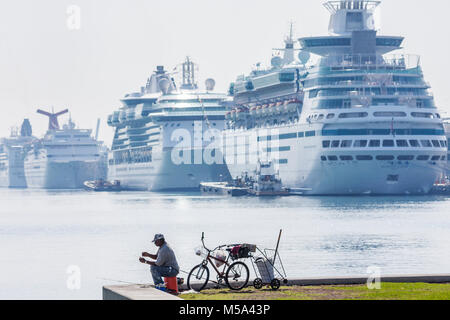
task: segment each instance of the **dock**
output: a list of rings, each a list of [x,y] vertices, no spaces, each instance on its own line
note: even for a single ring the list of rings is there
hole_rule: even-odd
[[[150,285],[135,284],[133,285],[112,285],[103,287],[103,300],[183,300],[182,298],[159,290]],[[359,285],[366,284],[368,280],[367,276],[355,276],[353,277],[322,277],[314,278],[288,279],[286,286],[314,286],[337,285]],[[437,284],[450,283],[450,274],[434,274],[432,275],[391,275],[381,276],[380,281],[390,283],[428,283]],[[205,289],[211,289],[218,288],[218,285],[214,283],[209,283]],[[185,284],[180,287],[180,290],[188,290]],[[252,287],[252,280],[249,280],[249,286]]]

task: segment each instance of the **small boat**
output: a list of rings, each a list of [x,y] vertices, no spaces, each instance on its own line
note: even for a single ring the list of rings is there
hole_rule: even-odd
[[[251,183],[248,191],[250,195],[261,196],[286,196],[291,195],[290,190],[282,186],[282,182],[275,170],[273,162],[261,163],[259,161],[258,166],[256,173],[256,180]]]
[[[244,196],[248,194],[249,187],[244,186],[240,186],[233,183],[223,182],[201,182],[200,187],[201,193],[205,195],[218,195],[236,197]]]
[[[435,195],[450,195],[450,183],[445,183],[443,184],[435,184],[430,191],[430,194]]]
[[[120,181],[116,180],[112,182],[107,181],[100,179],[101,180],[89,181],[85,181],[84,184],[84,188],[89,191],[102,192],[117,192],[122,190],[121,186]]]

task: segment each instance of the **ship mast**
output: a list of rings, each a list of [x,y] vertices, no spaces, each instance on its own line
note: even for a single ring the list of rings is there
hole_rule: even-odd
[[[184,63],[182,63],[182,84],[181,89],[189,89],[194,90],[192,89],[197,89],[197,84],[195,81],[195,69],[196,65],[190,59],[190,57],[186,57],[186,59]]]

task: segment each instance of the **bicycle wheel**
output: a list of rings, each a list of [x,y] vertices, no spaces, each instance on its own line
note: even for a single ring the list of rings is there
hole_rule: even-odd
[[[190,272],[188,276],[187,282],[187,286],[189,290],[191,289],[195,291],[199,292],[205,288],[208,282],[209,278],[209,271],[208,267],[201,264],[199,265],[195,266]]]
[[[227,284],[230,289],[235,290],[239,290],[243,289],[247,285],[249,278],[250,275],[249,270],[246,264],[242,262],[234,262],[228,269],[226,273],[225,278]]]

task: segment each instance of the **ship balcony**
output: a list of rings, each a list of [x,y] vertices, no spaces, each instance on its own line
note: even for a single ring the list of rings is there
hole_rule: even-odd
[[[416,55],[362,55],[364,54],[356,55],[350,55],[346,54],[344,55],[332,55],[321,58],[319,66],[321,72],[351,71],[360,70],[376,72],[379,71],[386,71],[395,72],[395,71],[415,73],[421,73],[420,62],[420,57]]]
[[[359,99],[367,99],[369,100],[373,98],[383,99],[398,98],[402,100],[403,97],[405,100],[416,99],[433,99],[434,97],[432,93],[422,94],[415,94],[407,92],[396,92],[391,94],[387,93],[378,94],[373,92],[363,92],[351,91],[346,93],[336,95],[338,94],[319,93],[316,97],[310,99],[318,99],[320,100],[329,99],[333,100],[334,99],[350,98]]]
[[[425,81],[418,83],[414,83],[394,81],[387,82],[375,81],[357,81],[349,80],[347,81],[332,81],[320,84],[316,82],[308,86],[307,85],[308,90],[321,89],[329,89],[327,88],[336,89],[344,89],[349,87],[364,88],[379,88],[383,86],[387,88],[396,88],[400,89],[404,88],[419,89],[427,89],[431,88],[431,84]]]
[[[396,105],[398,106],[382,106],[358,108],[341,109],[335,110],[316,110],[306,115],[304,120],[308,123],[341,124],[339,123],[354,124],[362,124],[365,126],[369,123],[388,123],[391,125],[397,123],[408,123],[414,126],[421,125],[430,126],[434,128],[440,128],[443,134],[442,118],[436,109],[432,109],[414,108]]]

